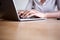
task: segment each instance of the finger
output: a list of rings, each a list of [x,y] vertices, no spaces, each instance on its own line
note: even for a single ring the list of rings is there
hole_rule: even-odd
[[[21,19],[22,18],[21,15],[23,15],[24,11],[25,10],[20,10],[18,11],[18,15]]]
[[[20,15],[24,13],[24,10],[19,10],[21,11],[18,11],[19,16]]]
[[[35,15],[33,14],[29,15],[26,17],[29,18]]]
[[[29,11],[24,11],[23,16],[22,14],[23,19],[25,15],[27,15]]]
[[[34,13],[30,11],[31,12],[29,12],[23,17],[27,18],[26,17],[32,14],[34,14]]]

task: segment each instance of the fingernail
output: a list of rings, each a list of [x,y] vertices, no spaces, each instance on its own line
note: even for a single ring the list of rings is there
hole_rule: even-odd
[[[21,17],[23,17],[22,15]]]

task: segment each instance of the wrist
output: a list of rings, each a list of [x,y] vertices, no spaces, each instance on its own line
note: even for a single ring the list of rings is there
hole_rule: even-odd
[[[46,18],[47,16],[47,14],[45,13],[43,13],[42,18]]]

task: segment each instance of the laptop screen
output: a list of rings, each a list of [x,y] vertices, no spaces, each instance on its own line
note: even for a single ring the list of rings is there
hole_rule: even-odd
[[[0,14],[4,15],[2,17],[3,19],[14,20],[15,21],[16,20],[17,22],[18,19],[17,14],[14,3],[13,4],[13,0],[0,0]]]
[[[16,10],[25,10],[27,5],[29,1],[30,0],[13,0]]]

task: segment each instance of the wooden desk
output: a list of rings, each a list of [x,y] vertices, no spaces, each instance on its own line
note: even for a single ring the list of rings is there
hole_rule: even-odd
[[[18,22],[4,21],[0,21],[0,39],[3,40],[60,40],[60,20],[39,20],[41,21],[37,21],[23,22]]]

